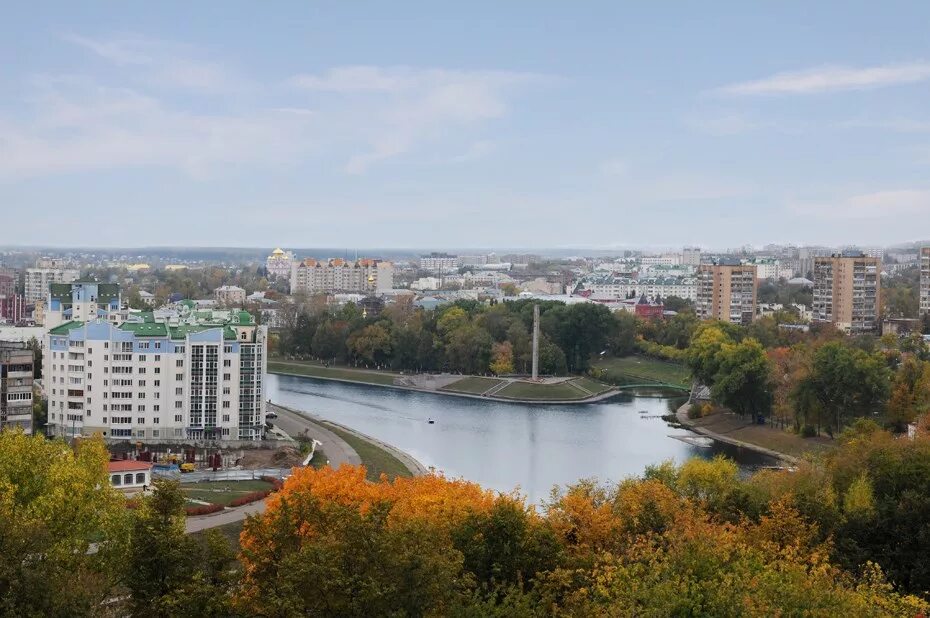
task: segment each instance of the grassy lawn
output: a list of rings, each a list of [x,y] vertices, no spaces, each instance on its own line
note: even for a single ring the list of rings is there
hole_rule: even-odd
[[[475,376],[470,376],[457,381],[446,386],[441,389],[442,390],[472,394],[481,394],[502,382],[502,380]]]
[[[367,479],[377,481],[384,472],[390,480],[397,476],[407,477],[412,476],[407,467],[391,453],[380,447],[356,435],[328,422],[320,421],[328,429],[348,443],[358,454],[367,471]]]
[[[233,481],[186,483],[181,485],[181,489],[187,498],[215,504],[226,506],[235,499],[252,492],[272,489],[272,484],[258,480],[247,480],[245,481]]]
[[[342,367],[325,367],[317,363],[311,362],[285,361],[268,361],[268,373],[287,373],[322,378],[338,379],[362,383],[385,385],[393,385],[396,375],[388,372],[380,372]]]
[[[244,526],[244,520],[242,520],[216,527],[208,530],[217,530],[228,542],[230,547],[234,552],[238,553],[240,549],[240,543],[239,538]],[[192,533],[191,537],[198,538],[203,537],[206,531]]]
[[[595,395],[605,392],[611,388],[611,386],[585,377],[582,377],[572,381]]]
[[[314,452],[313,458],[311,459],[310,464],[313,468],[318,469],[325,467],[327,464],[327,457],[323,449],[318,447]]]
[[[495,396],[514,399],[539,400],[571,400],[582,399],[587,397],[583,392],[566,383],[546,384],[539,384],[524,382],[514,382],[495,393]]]
[[[629,384],[642,382],[660,382],[688,387],[690,383],[690,373],[687,368],[682,365],[635,355],[621,358],[602,358],[594,361],[593,366],[606,372],[608,379],[619,384]]]

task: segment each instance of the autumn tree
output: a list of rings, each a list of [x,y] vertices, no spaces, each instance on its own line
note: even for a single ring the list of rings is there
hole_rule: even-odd
[[[501,375],[513,373],[514,369],[514,357],[512,344],[507,340],[502,343],[495,343],[492,347],[492,359],[489,367],[490,371],[496,375]]]
[[[111,488],[106,466],[109,457],[102,440],[84,440],[73,449],[62,441],[49,441],[41,436],[26,436],[21,431],[0,431],[0,577],[0,614],[11,616],[65,616],[94,614],[116,581],[126,539],[127,519],[123,497]]]

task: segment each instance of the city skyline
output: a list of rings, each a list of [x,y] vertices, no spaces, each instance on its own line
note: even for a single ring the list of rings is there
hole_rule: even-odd
[[[923,105],[930,90],[930,44],[922,31],[930,6],[897,2],[895,10],[844,6],[841,24],[834,6],[679,7],[672,14],[657,7],[594,4],[582,15],[569,6],[535,6],[531,15],[517,6],[465,7],[283,4],[274,13],[243,7],[186,6],[183,24],[161,7],[98,8],[49,3],[45,12],[13,6],[0,30],[0,55],[18,60],[0,83],[0,204],[30,217],[5,217],[3,243],[70,245],[314,246],[338,238],[351,246],[394,248],[453,246],[583,247],[682,246],[726,247],[773,242],[831,245],[882,245],[919,239],[930,226],[930,122]]]

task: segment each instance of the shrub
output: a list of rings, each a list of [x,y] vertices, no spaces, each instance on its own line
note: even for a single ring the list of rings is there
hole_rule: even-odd
[[[221,511],[225,508],[223,505],[215,504],[210,504],[206,505],[198,505],[185,507],[186,516],[196,516],[209,514]]]
[[[703,417],[703,408],[700,403],[695,402],[690,405],[688,410],[687,415],[689,419],[695,419]]]
[[[258,491],[249,493],[235,499],[230,502],[229,506],[234,507],[240,506],[261,500],[265,498],[273,492],[270,490],[263,491]]]
[[[283,481],[275,477],[269,476],[263,476],[259,479],[271,484],[274,488],[270,491],[276,491],[280,490],[283,486]]]
[[[805,438],[811,438],[817,436],[817,431],[815,427],[811,425],[804,425],[801,432],[801,436]]]

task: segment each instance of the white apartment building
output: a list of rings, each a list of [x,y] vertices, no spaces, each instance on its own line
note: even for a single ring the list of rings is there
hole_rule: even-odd
[[[666,253],[668,254],[644,256],[640,258],[640,263],[644,265],[654,265],[671,266],[680,264],[682,259],[682,254],[672,253]]]
[[[47,329],[51,329],[61,324],[71,321],[80,321],[84,322],[102,319],[117,322],[123,320],[119,314],[121,307],[120,285],[116,283],[103,283],[92,281],[76,281],[69,283],[52,283],[48,285],[44,314],[44,324]]]
[[[266,369],[267,328],[257,325],[248,311],[216,311],[206,318],[193,310],[193,302],[181,301],[173,315],[145,313],[119,325],[101,319],[67,322],[50,330],[45,338],[44,379],[49,402],[48,427],[51,436],[99,435],[109,440],[189,442],[204,440],[261,440],[265,423],[264,377]]]
[[[393,266],[392,262],[370,259],[361,259],[354,262],[336,258],[324,262],[313,259],[306,259],[293,266],[291,278],[291,293],[326,294],[344,293],[383,294],[393,288]]]
[[[591,290],[593,298],[606,299],[624,299],[633,297],[638,298],[644,295],[648,298],[653,299],[657,297],[665,298],[671,296],[693,301],[697,299],[697,280],[693,277],[650,277],[638,279],[621,277],[599,278],[592,281],[584,281],[585,290]]]
[[[38,267],[26,269],[25,278],[25,298],[27,303],[34,303],[45,299],[49,291],[50,284],[55,283],[70,283],[79,279],[81,273],[77,269],[57,267]]]
[[[920,251],[920,276],[919,299],[919,315],[922,316],[930,314],[930,247],[923,247]]]
[[[432,272],[455,272],[459,267],[459,257],[443,253],[431,253],[431,254],[420,257],[420,269]]]
[[[246,301],[246,291],[241,287],[229,285],[224,285],[214,290],[214,298],[219,305],[227,307],[241,307]]]

